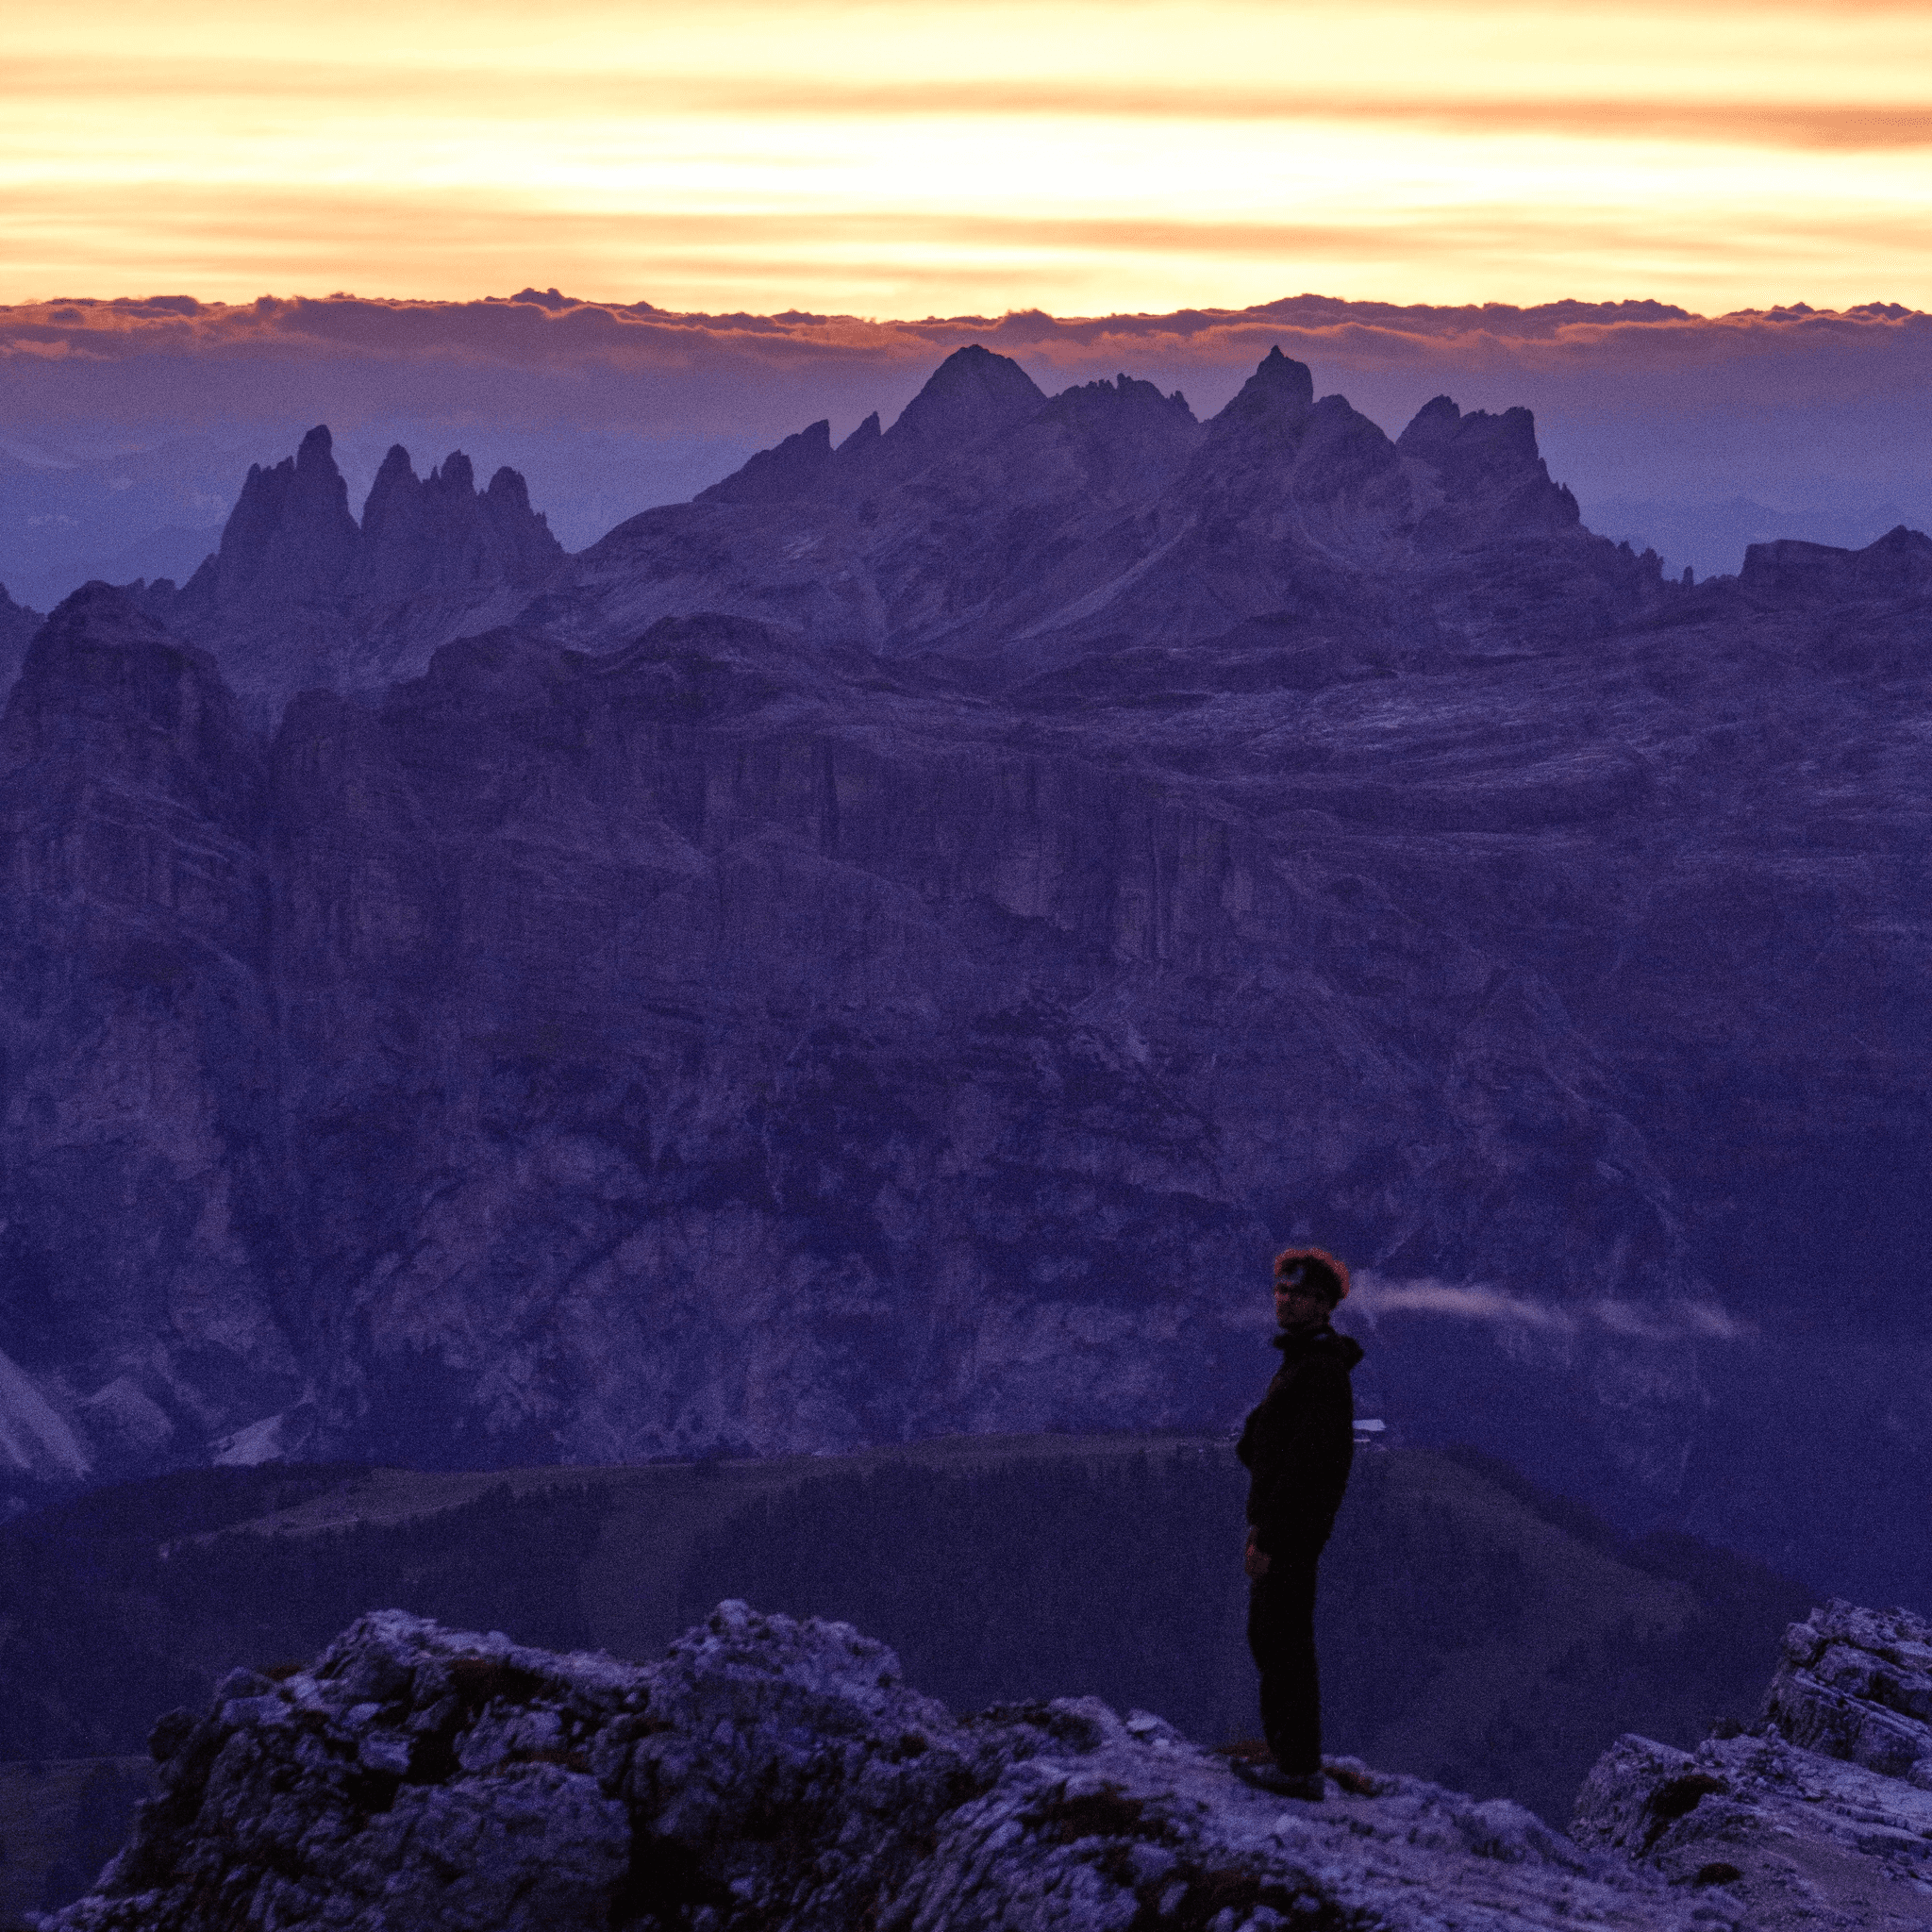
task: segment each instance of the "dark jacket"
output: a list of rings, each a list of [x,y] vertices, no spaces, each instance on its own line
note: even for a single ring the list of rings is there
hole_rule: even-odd
[[[1261,1401],[1246,1420],[1236,1452],[1252,1474],[1246,1514],[1257,1547],[1266,1555],[1315,1554],[1326,1541],[1351,1470],[1354,1441],[1351,1371],[1363,1356],[1359,1344],[1326,1325],[1311,1334],[1273,1338],[1284,1357]]]

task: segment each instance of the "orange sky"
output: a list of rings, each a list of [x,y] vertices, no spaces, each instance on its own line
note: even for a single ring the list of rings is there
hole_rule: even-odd
[[[464,297],[532,285],[680,309],[986,315],[1035,306],[1064,313],[1255,303],[1304,290],[1398,301],[1657,298],[1702,310],[1890,300],[1932,308],[1932,6],[1882,4],[1249,5],[1231,0],[985,5],[674,4],[249,5],[71,0],[63,8],[10,8],[0,64],[0,301],[178,291],[234,301],[270,291]]]

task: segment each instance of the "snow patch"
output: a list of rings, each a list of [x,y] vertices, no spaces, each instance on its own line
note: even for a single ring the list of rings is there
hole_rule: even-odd
[[[218,1466],[251,1467],[284,1458],[285,1451],[282,1437],[286,1412],[281,1412],[259,1420],[213,1443],[212,1462]]]

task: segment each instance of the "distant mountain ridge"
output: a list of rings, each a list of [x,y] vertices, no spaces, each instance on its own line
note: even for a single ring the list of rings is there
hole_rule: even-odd
[[[1657,568],[1582,530],[1574,498],[1548,477],[1527,411],[1463,415],[1446,396],[1430,404],[1395,442],[1338,396],[1316,401],[1308,370],[1274,351],[1227,408],[1205,425],[1174,396],[1124,375],[1044,398],[1014,362],[972,346],[951,356],[889,431],[870,420],[834,451],[824,423],[800,432],[687,505],[644,511],[578,556],[533,616],[548,633],[586,647],[662,617],[715,610],[851,642],[893,658],[930,655],[1007,682],[1127,643],[1185,644],[1285,610],[1329,618],[1371,606],[1383,625],[1480,636],[1487,594],[1463,579],[1480,554],[1485,577],[1507,576],[1516,596],[1590,606],[1592,625],[1636,610],[1657,590]]]
[[[1327,1240],[1359,1264],[1364,1396],[1422,1441],[1473,1439],[1636,1527],[1671,1523],[1872,1598],[1932,1591],[1927,1546],[1894,1533],[1932,1476],[1932,1327],[1918,1295],[1932,1059],[1918,965],[1932,939],[1918,875],[1932,576],[1910,532],[1857,553],[1786,547],[1694,587],[1584,528],[1520,411],[1466,414],[1439,399],[1393,441],[1278,355],[1209,423],[1132,377],[1041,397],[1022,370],[982,348],[952,357],[891,428],[802,433],[692,503],[645,511],[575,558],[554,558],[511,485],[396,468],[358,525],[323,438],[252,483],[199,590],[77,594],[41,629],[0,728],[0,1347],[11,1364],[0,1447],[19,1496],[202,1458],[341,1456],[454,1466],[847,1449],[955,1431],[1222,1427],[1252,1399],[1266,1308],[1253,1271],[1287,1239]]]

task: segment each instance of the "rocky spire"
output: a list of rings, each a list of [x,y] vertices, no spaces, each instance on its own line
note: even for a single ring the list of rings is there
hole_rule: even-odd
[[[407,450],[397,444],[389,451],[365,503],[353,590],[358,599],[395,601],[431,591],[466,590],[499,582],[531,582],[563,554],[543,517],[530,508],[525,481],[515,470],[499,468],[487,492],[476,491],[472,460],[460,450],[453,452],[425,478],[417,478]]]
[[[225,608],[246,603],[293,604],[330,600],[341,593],[356,560],[359,533],[348,508],[346,487],[334,459],[330,431],[319,425],[305,436],[296,456],[269,468],[252,465],[212,564],[212,589],[216,603]]]
[[[1464,412],[1445,394],[1424,405],[1396,441],[1399,454],[1428,466],[1442,491],[1443,501],[1424,517],[1418,533],[1424,539],[1465,544],[1525,536],[1557,534],[1579,525],[1579,509],[1570,491],[1553,482],[1538,447],[1532,412],[1519,406],[1495,416],[1484,411]]]

